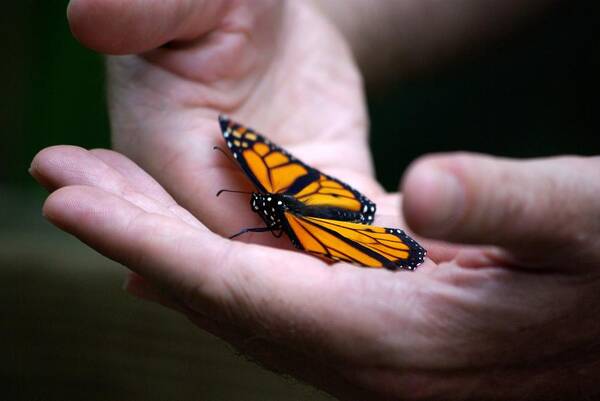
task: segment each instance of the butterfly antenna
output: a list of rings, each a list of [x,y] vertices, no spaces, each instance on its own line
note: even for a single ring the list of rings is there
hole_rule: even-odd
[[[216,150],[223,154],[227,159],[235,163],[234,161],[228,153],[220,147],[215,145],[214,147],[213,145],[213,150]]]
[[[262,227],[258,228],[248,228],[244,229],[237,233],[229,237],[229,239],[232,239],[237,237],[243,234],[250,232],[266,232],[273,231],[273,228],[269,227]]]
[[[229,193],[233,193],[250,194],[251,196],[252,192],[244,191],[230,190],[224,189],[222,189],[217,192],[216,196],[219,197],[221,193],[225,192]]]

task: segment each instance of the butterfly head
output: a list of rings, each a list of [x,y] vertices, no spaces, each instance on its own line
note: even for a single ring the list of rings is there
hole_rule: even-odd
[[[261,216],[266,225],[272,227],[279,227],[281,224],[282,215],[286,207],[282,196],[275,194],[252,193],[250,202],[252,210]]]

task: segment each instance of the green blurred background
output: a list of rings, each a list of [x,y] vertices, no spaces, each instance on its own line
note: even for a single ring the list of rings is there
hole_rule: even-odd
[[[266,372],[238,357],[219,340],[199,332],[184,319],[158,307],[134,299],[121,291],[122,269],[44,222],[39,211],[45,194],[26,173],[33,154],[46,146],[68,143],[86,147],[109,147],[109,137],[104,95],[102,58],[80,46],[70,35],[65,17],[66,1],[39,1],[6,2],[0,21],[4,52],[0,70],[4,88],[0,101],[0,125],[3,134],[0,149],[0,307],[2,364],[0,370],[4,399],[68,399],[213,400],[328,399],[324,395]],[[570,153],[597,154],[600,142],[596,96],[598,87],[592,84],[599,69],[599,8],[594,1],[565,1],[511,37],[472,52],[466,57],[417,77],[401,80],[393,85],[370,92],[369,103],[372,122],[372,145],[379,177],[388,189],[395,189],[402,170],[413,159],[424,153],[453,150],[469,150],[516,157],[528,157]]]

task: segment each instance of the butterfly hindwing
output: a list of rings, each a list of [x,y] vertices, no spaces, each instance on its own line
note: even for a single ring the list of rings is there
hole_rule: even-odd
[[[349,262],[368,267],[383,267],[393,270],[402,268],[412,270],[423,262],[426,252],[420,245],[401,230],[342,221],[297,215],[290,212],[285,212],[284,227],[296,247],[331,260]]]
[[[366,224],[370,224],[373,220],[376,209],[376,205],[363,195],[346,184],[325,174],[319,173],[319,177],[295,193],[294,197],[300,201],[306,206],[318,208],[320,207],[337,208],[357,213],[360,217],[356,219],[348,219],[351,221],[359,221]],[[335,218],[342,220],[348,220],[343,218]]]
[[[376,209],[376,205],[366,197],[348,185],[307,165],[253,130],[233,122],[226,117],[220,116],[219,120],[226,143],[232,154],[243,170],[261,193],[286,194],[294,197],[308,207],[306,211],[313,210],[318,216],[320,208],[328,210],[328,217],[341,220],[358,221],[368,224],[372,222]],[[336,209],[352,213],[330,213]]]

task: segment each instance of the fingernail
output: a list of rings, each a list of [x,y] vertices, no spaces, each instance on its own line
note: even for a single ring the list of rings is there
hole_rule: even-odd
[[[428,202],[429,209],[426,217],[423,223],[423,231],[431,235],[448,233],[460,219],[463,213],[465,205],[465,193],[463,185],[455,175],[444,170],[436,168],[431,168],[427,178],[427,182],[423,184],[429,186],[428,190],[429,198]]]

